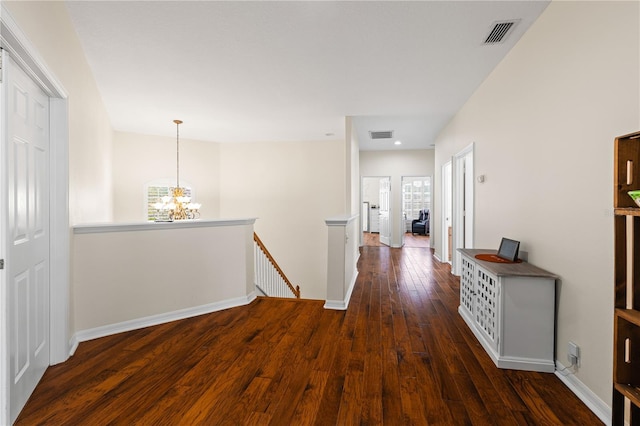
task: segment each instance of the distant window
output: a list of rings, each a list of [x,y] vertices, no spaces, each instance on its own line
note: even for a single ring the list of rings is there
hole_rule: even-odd
[[[148,221],[169,220],[168,210],[158,210],[155,205],[162,202],[162,198],[168,196],[172,196],[172,189],[176,184],[158,184],[152,183],[147,186],[146,195],[146,213]],[[181,185],[185,191],[185,196],[191,197],[192,191],[190,187]]]
[[[403,189],[403,211],[405,219],[409,220],[414,219],[418,219],[420,210],[426,209],[430,209],[431,193],[431,181],[430,177],[402,177]]]

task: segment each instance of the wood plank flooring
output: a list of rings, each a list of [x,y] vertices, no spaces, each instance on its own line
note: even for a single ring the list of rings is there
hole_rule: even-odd
[[[19,418],[16,425],[421,425],[598,425],[603,424],[552,374],[497,369],[457,313],[460,282],[450,274],[449,266],[434,261],[429,248],[363,247],[359,265],[360,274],[347,312],[324,310],[322,301],[269,299],[260,298],[250,305],[81,343],[69,362],[49,368]]]
[[[430,235],[423,235],[413,234],[409,232],[404,234],[404,247],[419,247],[426,248],[430,247]],[[363,242],[364,246],[376,246],[378,247],[385,246],[380,242],[379,233],[375,233],[363,232]]]

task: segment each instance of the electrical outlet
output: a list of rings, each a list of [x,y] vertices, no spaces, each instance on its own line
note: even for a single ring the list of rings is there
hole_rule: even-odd
[[[569,342],[568,345],[568,359],[570,363],[571,366],[577,365],[579,364],[580,354],[580,349],[578,345],[573,342]]]

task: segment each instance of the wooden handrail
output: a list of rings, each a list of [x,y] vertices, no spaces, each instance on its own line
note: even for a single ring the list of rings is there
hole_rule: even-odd
[[[298,286],[294,287],[284,273],[268,250],[260,239],[254,231],[253,237],[254,235],[254,240],[260,248],[270,262],[295,296],[299,299],[300,297],[300,287]]]

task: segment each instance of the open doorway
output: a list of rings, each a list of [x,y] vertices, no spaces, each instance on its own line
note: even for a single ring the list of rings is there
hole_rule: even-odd
[[[431,209],[431,176],[402,176],[402,192],[403,238],[402,245],[408,247],[430,247]]]
[[[362,177],[362,209],[363,237],[362,241],[364,246],[378,246],[389,245],[390,239],[390,177],[386,176],[378,176],[374,177]]]

